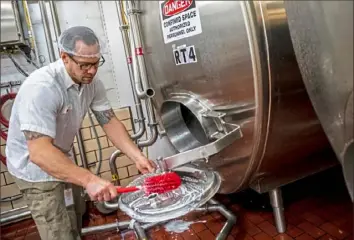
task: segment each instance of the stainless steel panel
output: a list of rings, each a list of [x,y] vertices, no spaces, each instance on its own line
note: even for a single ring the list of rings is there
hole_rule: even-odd
[[[20,23],[21,24],[18,18],[19,15],[17,10],[15,6],[16,6],[16,2],[12,1],[1,1],[1,45],[12,44],[22,42],[22,32]]]
[[[353,164],[354,160],[353,129],[353,1],[286,1],[286,7],[291,35],[296,55],[307,91],[318,116],[334,150],[343,167],[343,170],[351,197],[353,198],[353,173],[354,169]]]
[[[322,169],[326,161],[310,164],[306,158],[327,148],[328,142],[310,102],[305,89],[292,47],[284,6],[282,1],[196,1],[200,14],[202,26],[202,33],[198,35],[164,45],[161,27],[158,1],[140,1],[144,13],[141,18],[142,29],[145,43],[149,79],[156,92],[155,103],[163,118],[170,118],[170,124],[164,123],[167,134],[178,151],[184,151],[204,145],[215,140],[212,136],[217,124],[202,117],[191,103],[195,100],[210,110],[225,113],[227,121],[241,126],[242,138],[209,159],[208,166],[219,172],[223,181],[220,192],[225,193],[233,192],[252,185],[261,193],[267,185],[278,186],[305,176]],[[182,45],[195,45],[198,59],[197,63],[176,66],[172,53],[173,47]],[[190,101],[176,102],[176,111],[165,106],[180,95],[189,96]],[[291,178],[273,178],[280,172],[287,172]],[[297,171],[308,165],[310,170]]]

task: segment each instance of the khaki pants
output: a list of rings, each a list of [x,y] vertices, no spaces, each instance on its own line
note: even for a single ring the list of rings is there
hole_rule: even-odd
[[[85,204],[83,199],[81,196],[81,191],[80,187],[74,185],[61,182],[37,182],[35,183],[29,182],[13,177],[20,190],[22,193],[34,220],[42,240],[79,240],[81,239],[80,235],[82,226],[82,215],[85,210]],[[64,189],[67,189],[71,187],[72,188],[74,204],[66,207],[64,196]]]

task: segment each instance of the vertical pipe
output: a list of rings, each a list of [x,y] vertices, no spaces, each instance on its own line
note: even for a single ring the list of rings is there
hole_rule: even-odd
[[[117,168],[116,163],[116,159],[123,153],[119,150],[116,150],[111,156],[109,162],[111,172],[112,176],[113,181],[114,179],[114,184],[117,186],[121,185],[120,184]]]
[[[38,51],[38,47],[36,41],[35,32],[34,34],[33,27],[31,17],[29,13],[29,11],[28,2],[25,0],[23,0],[23,5],[25,9],[24,9],[26,17],[28,21],[29,28],[30,34],[32,38],[34,50],[36,58],[37,63],[39,66],[43,66],[42,65],[40,61]]]
[[[282,199],[281,192],[280,188],[275,188],[269,192],[270,196],[270,201],[273,208],[273,212],[275,220],[276,227],[278,232],[280,233],[284,233],[286,230],[286,226],[284,214],[283,204]]]
[[[55,3],[54,1],[49,1],[50,10],[54,27],[55,37],[57,42],[59,37],[61,33],[61,31],[59,21],[59,20]]]
[[[150,98],[145,101],[148,118],[148,122],[150,131],[149,138],[145,140],[139,141],[138,144],[139,147],[145,147],[153,145],[156,141],[158,136],[157,125],[153,107],[152,106],[152,101]]]
[[[83,144],[83,140],[81,132],[81,130],[79,130],[76,136],[80,154],[81,156],[82,163],[84,168],[88,169],[88,163],[87,158],[85,152],[85,148]]]
[[[135,86],[138,97],[145,100],[148,122],[150,130],[150,134],[148,139],[138,142],[138,146],[142,148],[143,147],[150,146],[156,142],[158,134],[156,120],[154,110],[152,106],[152,101],[151,99],[155,94],[153,89],[149,87],[147,76],[147,72],[144,59],[144,55],[142,47],[142,41],[138,23],[139,23],[137,13],[138,15],[138,10],[134,8],[132,1],[127,1],[129,19],[131,30],[131,41],[133,61],[134,76],[136,82]],[[141,85],[144,86],[142,90],[140,89]],[[140,82],[137,80],[140,75]]]
[[[136,59],[138,67],[140,71],[138,73],[140,74],[141,82],[143,89],[141,90],[139,85],[137,83],[138,88],[136,89],[138,97],[144,99],[153,97],[155,93],[153,89],[149,87],[147,76],[147,73],[144,60],[144,55],[141,37],[139,30],[137,15],[137,10],[133,8],[133,4],[132,1],[127,1],[129,18],[130,25],[131,31],[131,35],[134,48],[132,48],[133,61],[133,63]]]
[[[135,222],[133,226],[133,228],[139,240],[146,240],[148,239],[144,230],[141,225],[137,222]]]
[[[222,240],[227,239],[227,238],[233,227],[236,222],[236,216],[223,205],[213,199],[210,199],[209,202],[212,205],[207,205],[206,210],[209,211],[217,211],[221,213],[227,220],[225,224],[219,233],[216,237],[216,240]]]
[[[76,165],[79,165],[78,162],[75,149],[74,148],[73,146],[72,150],[73,158],[75,162]]]
[[[138,77],[133,75],[132,63],[131,50],[131,46],[129,41],[128,30],[129,27],[126,25],[124,25],[123,20],[124,16],[122,14],[122,9],[120,5],[123,1],[115,1],[118,15],[119,23],[122,35],[122,39],[126,57],[127,59],[129,77],[131,85],[131,88],[135,105],[137,115],[138,127],[137,131],[132,135],[131,134],[131,138],[135,140],[140,138],[144,135],[145,131],[144,116],[140,99],[138,97],[134,86],[134,82],[133,78],[137,78]]]
[[[44,30],[46,40],[47,44],[48,51],[50,63],[55,61],[55,54],[52,39],[50,31],[48,18],[46,12],[46,10],[45,1],[39,1],[39,5],[42,19]]]

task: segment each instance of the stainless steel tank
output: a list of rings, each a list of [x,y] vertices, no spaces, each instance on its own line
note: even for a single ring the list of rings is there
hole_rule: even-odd
[[[150,82],[156,93],[154,100],[169,140],[178,152],[183,152],[213,142],[218,136],[220,127],[215,120],[204,115],[206,109],[215,113],[223,113],[225,121],[239,125],[242,131],[242,137],[210,158],[207,165],[220,174],[222,179],[219,193],[231,193],[250,186],[259,192],[265,192],[322,170],[336,163],[329,156],[327,151],[329,144],[312,106],[302,80],[291,42],[285,9],[282,1],[178,1],[163,1],[138,1],[143,12],[140,21],[145,47],[146,63]],[[171,33],[163,33],[163,28]]]
[[[343,168],[344,175],[350,195],[353,201],[354,151],[353,108],[353,1],[287,1],[285,5],[287,12],[290,31],[296,55],[305,85],[313,105],[334,150]]]

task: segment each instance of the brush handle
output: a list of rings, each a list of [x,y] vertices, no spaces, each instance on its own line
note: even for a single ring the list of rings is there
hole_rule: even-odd
[[[141,189],[141,187],[139,186],[133,186],[129,187],[116,187],[118,193],[124,193],[137,191]]]

